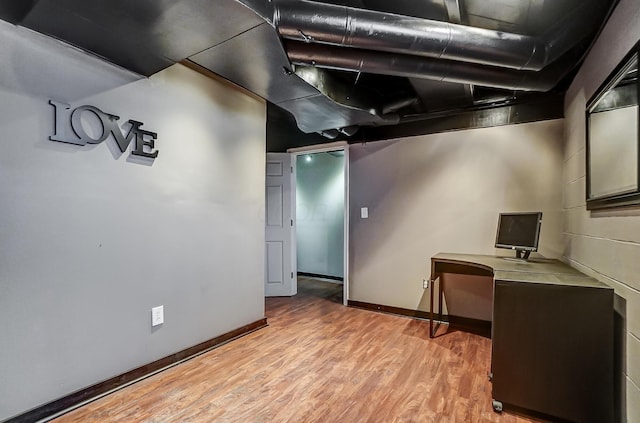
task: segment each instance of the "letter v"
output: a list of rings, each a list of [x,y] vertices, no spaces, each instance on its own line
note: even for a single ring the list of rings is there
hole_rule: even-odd
[[[121,152],[125,152],[133,137],[143,123],[137,121],[131,120],[127,121],[132,125],[125,137],[117,124],[117,116],[116,119],[110,119],[109,128],[115,139]],[[110,117],[114,115],[110,115]]]

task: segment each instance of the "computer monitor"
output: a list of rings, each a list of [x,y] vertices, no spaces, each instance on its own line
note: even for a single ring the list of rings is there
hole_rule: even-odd
[[[532,251],[537,251],[542,219],[542,212],[526,212],[524,213],[500,213],[498,223],[495,247],[515,250],[517,258],[526,260]]]

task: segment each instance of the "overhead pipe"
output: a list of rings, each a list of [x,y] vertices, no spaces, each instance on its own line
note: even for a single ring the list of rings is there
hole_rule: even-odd
[[[468,83],[488,87],[512,90],[535,91],[549,91],[554,87],[567,70],[563,67],[554,66],[540,72],[522,71],[452,61],[432,59],[401,54],[393,54],[316,44],[311,45],[294,41],[285,41],[284,46],[290,61],[296,65],[312,66],[329,69],[369,73],[414,78],[418,78],[457,83]]]
[[[359,129],[360,128],[356,125],[351,125],[346,127],[340,128],[338,129],[340,133],[350,137],[356,134]]]
[[[275,3],[273,19],[273,24],[283,38],[313,43],[317,43],[394,53],[404,54],[525,70],[539,71],[550,63],[547,48],[547,41],[536,37],[490,30],[445,22],[305,0],[282,0]]]
[[[337,138],[339,136],[340,132],[336,129],[328,129],[320,131],[317,133],[329,139],[333,140]]]
[[[386,104],[382,108],[382,114],[386,114],[396,112],[401,109],[415,104],[418,102],[418,98],[414,96],[409,97],[401,98]]]

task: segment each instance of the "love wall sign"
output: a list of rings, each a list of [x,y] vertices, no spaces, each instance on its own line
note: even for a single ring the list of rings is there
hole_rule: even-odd
[[[49,140],[79,145],[98,144],[104,141],[112,134],[121,152],[125,152],[132,140],[134,141],[134,146],[130,154],[155,159],[158,155],[158,150],[154,150],[157,133],[142,129],[143,122],[129,120],[130,128],[125,136],[118,124],[119,116],[104,112],[95,106],[86,105],[80,106],[72,110],[70,105],[50,99],[49,103],[55,108],[55,122],[54,133]],[[96,129],[96,125],[90,125],[88,122],[91,114],[95,117],[101,128]],[[85,114],[87,118],[82,119]]]

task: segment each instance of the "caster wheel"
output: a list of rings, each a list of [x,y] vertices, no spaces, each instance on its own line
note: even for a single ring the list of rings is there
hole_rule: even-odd
[[[493,408],[495,412],[501,413],[503,410],[503,406],[502,402],[495,400],[493,400],[492,403]]]

